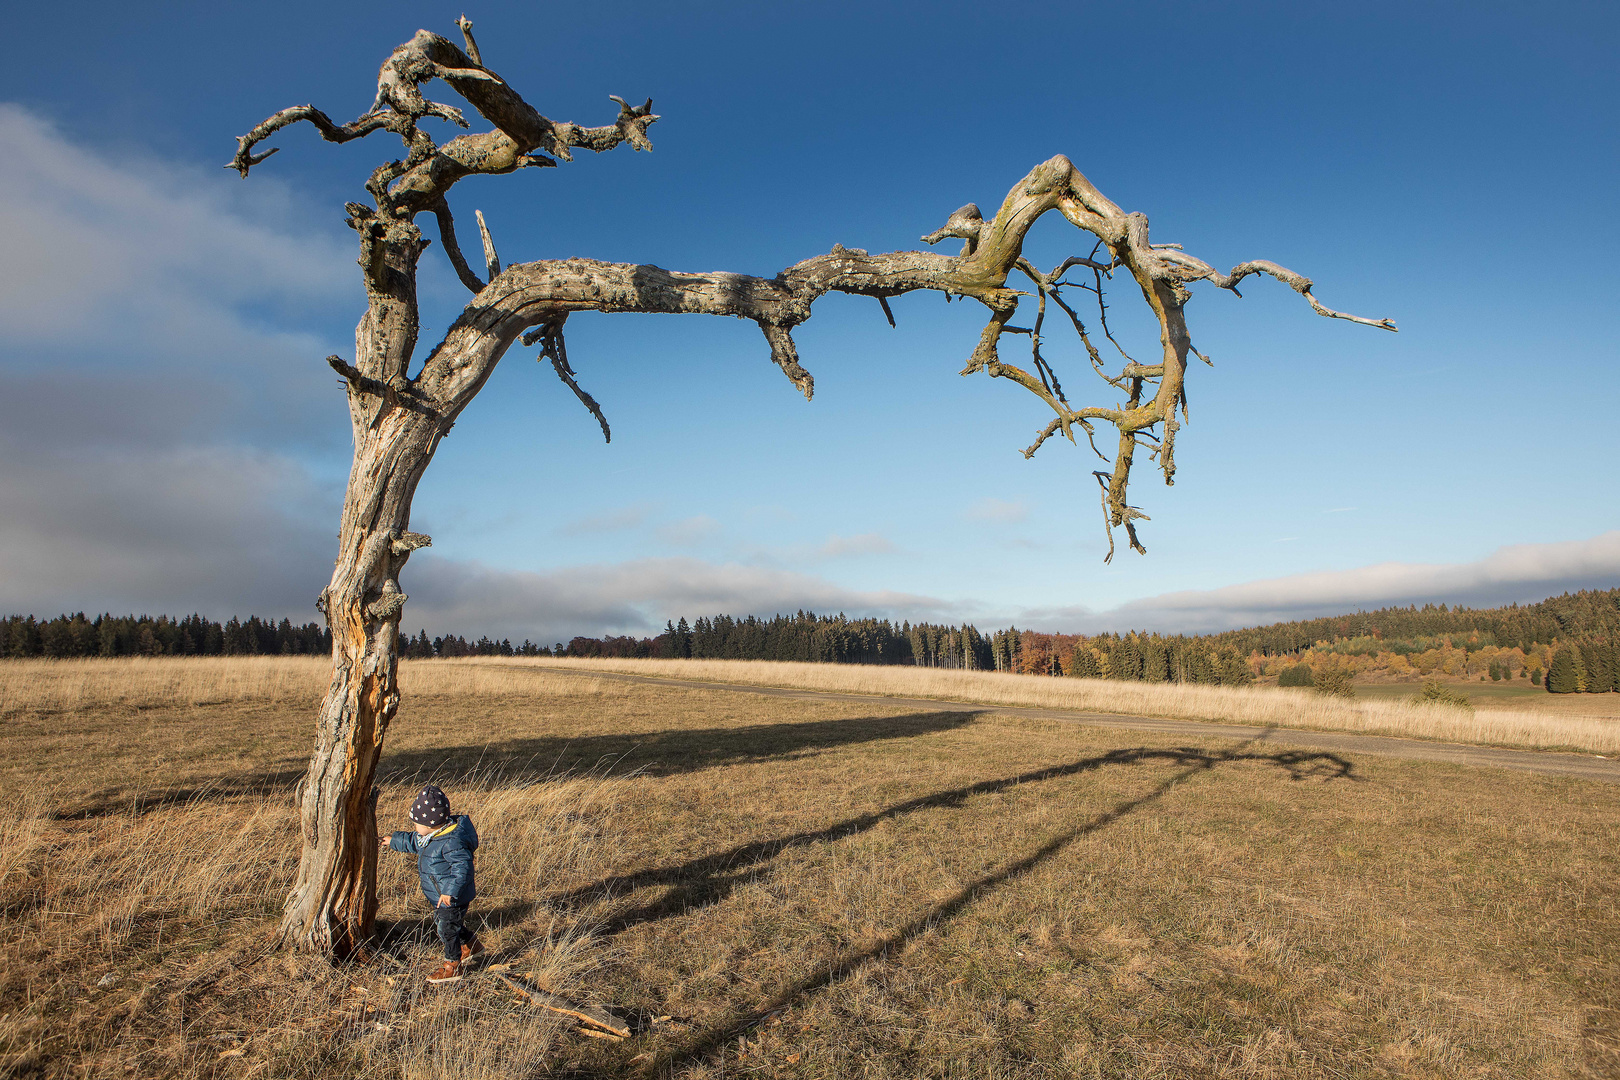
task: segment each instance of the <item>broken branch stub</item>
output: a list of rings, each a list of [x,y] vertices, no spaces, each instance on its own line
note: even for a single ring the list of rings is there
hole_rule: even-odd
[[[487,276],[481,279],[461,252],[447,195],[458,180],[573,160],[571,150],[651,149],[652,100],[636,107],[616,95],[613,122],[592,128],[544,117],[486,63],[464,15],[457,22],[466,50],[424,29],[394,50],[379,70],[372,109],[342,126],[309,104],[280,110],[242,136],[229,166],[245,177],[276,151],[258,146],[291,125],[307,122],[328,142],[348,142],[387,130],[400,138],[406,154],[378,165],[364,184],[373,204],[346,203],[357,238],[368,306],[357,327],[355,360],[328,359],[347,389],[355,447],[332,578],[321,598],[334,640],[334,674],[319,714],[316,745],[301,796],[303,850],[282,926],[282,939],[291,945],[343,955],[371,934],[376,905],[374,777],[388,726],[398,709],[398,626],[406,597],[397,580],[412,552],[428,541],[408,528],[416,486],[441,440],[514,342],[538,343],[553,369],[611,436],[603,411],[581,387],[567,356],[562,326],[573,312],[701,314],[746,318],[759,326],[773,361],[808,400],[815,390],[792,336],[819,298],[833,292],[877,298],[892,323],[888,299],[918,290],[978,301],[989,317],[963,369],[1020,384],[1054,414],[1024,453],[1031,456],[1055,432],[1075,442],[1076,425],[1093,441],[1098,422],[1114,426],[1120,438],[1111,471],[1097,473],[1112,558],[1114,529],[1123,526],[1133,549],[1143,551],[1133,524],[1147,516],[1126,502],[1135,449],[1142,444],[1172,483],[1177,403],[1185,410],[1185,364],[1192,346],[1183,315],[1189,285],[1202,280],[1229,291],[1250,274],[1268,274],[1300,293],[1317,313],[1394,331],[1392,322],[1334,312],[1316,300],[1311,279],[1263,259],[1239,264],[1225,275],[1173,245],[1150,244],[1146,216],[1120,210],[1061,154],[1038,165],[1012,187],[991,219],[970,202],[923,240],[962,239],[958,254],[916,250],[874,254],[840,245],[767,278],[735,273],[682,273],[651,265],[569,258],[502,265],[483,217],[477,214]],[[1122,271],[1130,275],[1160,325],[1162,353],[1152,364],[1131,361],[1111,375],[1064,288],[1094,292],[1103,334],[1118,347],[1107,321],[1103,283]],[[417,265],[429,242],[415,221],[424,212],[435,216],[442,250],[472,297],[444,336],[417,365]],[[1074,406],[1042,350],[1047,300],[1065,311],[1097,375],[1127,400],[1110,405]],[[1054,211],[1083,233],[1092,250],[1043,275],[1022,256],[1023,240],[1035,221]],[[490,128],[437,142],[420,124],[429,117],[467,128],[468,114],[423,94],[435,81],[455,92]],[[1008,286],[1015,267],[1036,283],[1038,309],[1032,328],[1010,322],[1028,293]],[[998,344],[1005,333],[1029,337],[1032,372],[1002,358]],[[1092,284],[1067,281],[1063,274],[1076,267],[1091,271]]]

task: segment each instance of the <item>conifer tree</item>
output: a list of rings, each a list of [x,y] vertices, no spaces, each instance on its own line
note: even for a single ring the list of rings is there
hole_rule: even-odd
[[[1548,693],[1575,693],[1580,691],[1584,682],[1584,674],[1578,652],[1572,646],[1565,644],[1555,651],[1545,679],[1545,685]]]
[[[1156,635],[1143,641],[1139,648],[1142,659],[1142,680],[1149,683],[1165,683],[1169,678],[1167,649]]]
[[[1278,687],[1307,688],[1314,686],[1315,680],[1311,669],[1308,664],[1300,663],[1284,669],[1279,675]]]
[[[1585,673],[1583,692],[1590,693],[1607,693],[1613,688],[1613,671],[1610,660],[1610,650],[1608,645],[1590,641],[1585,641],[1578,646]]]
[[[1120,639],[1110,651],[1110,677],[1115,680],[1130,681],[1137,681],[1141,679],[1142,663],[1140,652],[1133,636]]]
[[[1215,663],[1220,683],[1226,686],[1251,686],[1255,680],[1254,674],[1245,660],[1234,648],[1224,648],[1217,653]]]
[[[1098,662],[1090,647],[1082,643],[1077,643],[1072,649],[1068,674],[1078,678],[1099,678],[1101,674]]]
[[[692,635],[686,619],[682,615],[675,629],[675,655],[680,658],[689,658],[692,654]]]

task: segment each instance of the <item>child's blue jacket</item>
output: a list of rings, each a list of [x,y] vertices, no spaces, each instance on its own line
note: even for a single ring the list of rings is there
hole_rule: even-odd
[[[440,895],[449,895],[457,906],[466,907],[476,896],[474,856],[479,840],[471,819],[465,815],[454,815],[446,826],[423,837],[413,831],[395,831],[390,840],[390,848],[394,851],[417,854],[421,888],[430,905],[437,906]]]

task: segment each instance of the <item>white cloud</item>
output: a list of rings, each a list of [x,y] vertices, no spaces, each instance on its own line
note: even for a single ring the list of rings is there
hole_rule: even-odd
[[[351,258],[335,241],[270,227],[245,212],[248,198],[261,218],[283,192],[272,182],[255,181],[255,190],[227,194],[225,174],[208,178],[125,154],[112,161],[64,139],[49,123],[13,103],[0,105],[0,250],[0,335],[9,343],[94,344],[101,348],[147,339],[146,330],[180,336],[182,348],[201,334],[224,345],[244,321],[232,311],[234,305],[321,301],[335,291],[356,292]]]
[[[822,543],[764,544],[742,544],[729,549],[729,558],[755,566],[796,569],[843,559],[860,558],[893,554],[900,549],[888,538],[880,533],[873,532],[849,536],[830,534]]]
[[[323,492],[297,464],[279,456],[233,448],[149,447],[135,453],[98,450],[74,456],[32,453],[8,440],[0,442],[9,464],[0,475],[0,609],[44,615],[76,610],[187,613],[195,610],[221,617],[250,613],[318,620],[312,602],[331,570],[331,525],[337,514],[335,493]]]
[[[189,438],[213,437],[228,443],[333,448],[344,440],[346,408],[322,357],[353,349],[346,327],[362,299],[351,252],[335,237],[289,226],[286,220],[287,190],[270,179],[247,185],[223,171],[186,170],[128,153],[112,158],[70,142],[47,122],[13,103],[0,105],[0,374],[10,382],[8,393],[79,405],[88,416],[128,413],[123,397],[132,389],[141,404],[177,420]],[[186,415],[156,399],[167,392],[192,403]],[[115,427],[159,426],[131,416],[115,420]],[[78,422],[65,430],[100,437]]]
[[[304,327],[356,286],[350,255],[337,243],[279,222],[285,190],[270,182],[235,188],[224,171],[179,170],[126,152],[115,159],[73,144],[46,122],[14,104],[0,107],[0,444],[0,607],[43,614],[78,608],[313,616],[312,601],[329,572],[337,495],[280,446],[331,452],[347,440],[345,399],[320,359],[327,351],[316,335],[275,329],[264,316],[279,305],[297,307]]]

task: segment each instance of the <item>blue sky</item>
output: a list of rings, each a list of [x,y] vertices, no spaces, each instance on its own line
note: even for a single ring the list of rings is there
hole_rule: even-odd
[[[514,349],[441,449],[418,494],[414,525],[435,539],[407,570],[408,626],[551,640],[574,633],[643,632],[679,614],[819,609],[1082,630],[1121,625],[1198,629],[1390,602],[1531,600],[1566,587],[1620,585],[1614,462],[1616,237],[1617,14],[1604,4],[1361,4],[765,5],[630,4],[470,8],[486,62],[549,117],[591,124],[612,118],[608,94],[655,99],[654,154],[583,155],[560,168],[462,182],[451,198],[463,221],[482,208],[506,262],[571,255],[768,275],[839,243],[876,250],[910,248],[965,201],[991,208],[1036,162],[1063,152],[1115,201],[1217,267],[1267,257],[1311,276],[1328,306],[1397,321],[1400,335],[1319,318],[1279,283],[1250,280],[1242,299],[1206,287],[1187,308],[1194,340],[1217,366],[1193,370],[1173,489],[1140,469],[1133,490],[1149,554],[1101,562],[1106,549],[1088,452],[1052,441],[1030,462],[1017,453],[1044,423],[1038,402],[1008,382],[956,376],[983,322],[980,311],[927,294],[896,299],[894,331],[871,300],[830,296],[796,336],[818,392],[807,404],[775,368],[753,326],[696,317],[580,316],[570,321],[570,359],[613,423],[613,444],[529,350]],[[222,168],[239,134],[277,108],[308,101],[345,120],[370,105],[377,64],[420,25],[453,36],[457,6],[63,5],[29,14],[29,38],[60,44],[12,57],[0,83],[0,533],[0,608],[259,611],[305,618],[326,575],[349,444],[343,397],[321,357],[348,353],[364,299],[341,206],[394,147],[381,136],[336,148],[297,128],[274,139],[283,151],[244,182]],[[466,296],[434,246],[423,259],[424,327],[447,327]],[[1113,403],[1066,340],[1049,337],[1070,397]],[[1046,266],[1091,245],[1055,218],[1036,230],[1026,251]],[[1109,315],[1146,352],[1153,328],[1121,287]]]

